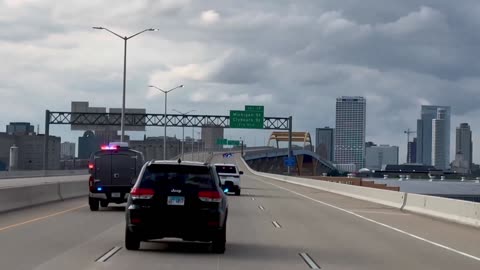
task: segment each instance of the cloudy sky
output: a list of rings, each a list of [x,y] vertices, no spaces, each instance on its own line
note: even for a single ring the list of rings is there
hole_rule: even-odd
[[[452,153],[453,157],[454,128],[461,122],[470,122],[474,133],[474,143],[480,146],[480,127],[477,119],[480,112],[480,62],[477,57],[480,46],[480,0],[448,0],[261,0],[171,0],[101,1],[5,0],[0,2],[0,65],[1,127],[11,121],[26,121],[43,126],[45,109],[70,111],[70,100],[89,101],[92,106],[120,107],[121,102],[123,41],[105,31],[93,30],[91,26],[104,26],[123,35],[130,35],[147,28],[158,28],[159,32],[147,32],[130,40],[128,44],[127,88],[127,107],[145,108],[152,113],[163,113],[163,96],[146,86],[153,84],[165,89],[184,83],[185,87],[169,94],[169,108],[186,111],[194,109],[203,114],[228,114],[229,109],[242,109],[245,104],[264,104],[267,116],[294,116],[294,130],[314,132],[315,127],[334,126],[335,97],[346,95],[359,95],[367,98],[367,139],[380,144],[401,145],[401,161],[405,161],[406,128],[415,129],[421,104],[452,105]],[[227,130],[230,138],[247,137],[247,143],[261,145],[269,133],[264,131]],[[66,125],[51,128],[54,135],[61,135],[63,140],[76,140],[80,133],[71,133]],[[162,135],[161,129],[148,129],[148,135]],[[480,151],[474,150],[474,161],[480,162]],[[181,130],[172,128],[169,133],[181,136]],[[132,133],[135,138],[144,134]]]

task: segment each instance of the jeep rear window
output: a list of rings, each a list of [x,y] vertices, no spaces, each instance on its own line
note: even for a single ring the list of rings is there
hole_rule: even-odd
[[[237,173],[236,168],[235,166],[227,166],[217,165],[216,167],[217,173],[222,173],[235,174]]]
[[[155,164],[147,167],[142,177],[140,186],[145,187],[162,187],[169,188],[173,186],[189,186],[204,189],[211,189],[215,187],[215,183],[210,171],[210,168],[205,166],[197,166],[167,165]]]

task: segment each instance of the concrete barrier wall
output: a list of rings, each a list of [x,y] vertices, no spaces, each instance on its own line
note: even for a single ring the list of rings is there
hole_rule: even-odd
[[[88,195],[88,181],[84,180],[80,181],[53,183],[7,188],[0,189],[0,212],[3,212],[17,209],[41,204],[51,202]]]
[[[409,211],[422,214],[445,219],[455,222],[465,224],[472,225],[476,227],[480,227],[480,203],[476,203],[472,202],[431,196],[422,195],[410,193],[406,193],[407,198],[403,209]]]
[[[35,177],[56,176],[80,175],[87,174],[89,170],[83,169],[81,170],[49,170],[45,171],[41,170],[25,171],[1,171],[0,174],[0,179],[19,178]]]
[[[341,184],[333,182],[322,181],[297,177],[255,172],[255,174],[269,178],[313,188],[319,189],[330,192],[363,200],[366,200],[397,208],[402,206],[404,199],[404,193],[394,191],[382,190],[346,184]]]
[[[376,203],[412,212],[476,227],[480,227],[480,203],[471,202],[438,197],[410,193],[391,191],[351,185],[288,176],[263,173],[254,171],[244,162],[249,171],[256,175],[289,183],[305,186],[346,196]]]
[[[63,182],[58,183],[59,185],[59,189],[62,199],[74,198],[77,197],[84,196],[88,195],[88,181],[83,181]]]

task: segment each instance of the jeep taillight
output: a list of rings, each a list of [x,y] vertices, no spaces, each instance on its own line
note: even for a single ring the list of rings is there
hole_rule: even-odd
[[[201,201],[208,202],[221,202],[222,198],[221,194],[217,191],[200,191],[198,194],[198,196]]]
[[[150,199],[154,196],[155,192],[153,189],[147,188],[143,188],[135,187],[131,190],[130,194],[132,199]]]

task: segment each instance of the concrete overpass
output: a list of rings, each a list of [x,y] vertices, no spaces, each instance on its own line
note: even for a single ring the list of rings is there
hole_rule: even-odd
[[[288,149],[267,149],[260,151],[252,151],[245,153],[244,158],[250,166],[256,170],[265,172],[280,173],[280,174],[287,171],[286,167],[284,164],[284,160],[288,155]],[[322,158],[317,154],[311,151],[303,149],[296,149],[292,151],[293,155],[296,159],[296,165],[293,171],[296,175],[320,175],[323,173],[329,173],[336,170],[334,164]]]

